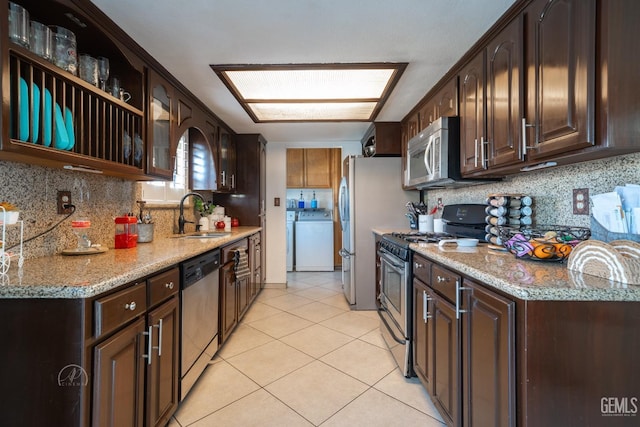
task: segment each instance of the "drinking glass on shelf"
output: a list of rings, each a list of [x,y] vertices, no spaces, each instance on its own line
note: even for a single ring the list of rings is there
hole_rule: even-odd
[[[100,86],[101,90],[106,90],[106,82],[109,76],[109,59],[105,57],[98,57],[98,70]]]

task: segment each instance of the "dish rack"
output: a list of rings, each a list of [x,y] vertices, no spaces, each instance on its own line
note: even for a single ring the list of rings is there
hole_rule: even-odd
[[[24,224],[22,220],[16,220],[14,221],[9,219],[9,212],[2,206],[0,206],[0,219],[2,219],[2,223],[0,225],[1,229],[0,252],[0,274],[3,275],[8,273],[10,265],[11,259],[14,255],[5,251],[4,247],[6,240],[6,227],[19,224],[20,226],[20,237],[18,261],[19,268],[22,268],[24,262],[23,251]]]

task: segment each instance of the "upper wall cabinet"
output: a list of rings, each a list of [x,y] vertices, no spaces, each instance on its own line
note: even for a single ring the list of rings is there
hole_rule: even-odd
[[[177,139],[175,135],[176,96],[174,88],[164,79],[153,71],[149,69],[148,76],[149,97],[148,138],[148,165],[147,170],[150,175],[170,180],[172,179],[176,160]]]
[[[461,169],[462,174],[487,169],[485,142],[485,97],[484,93],[485,85],[485,51],[483,50],[463,68],[459,75],[460,89],[460,135]]]
[[[526,137],[522,144],[528,158],[534,159],[587,147],[594,145],[595,54],[596,0],[535,0],[524,11],[526,32],[525,37],[527,49],[526,64],[527,95],[526,115],[523,119],[522,132]]]
[[[236,144],[233,135],[226,129],[220,126],[219,131],[218,154],[218,162],[219,178],[218,191],[233,192],[237,189],[237,161]]]
[[[287,188],[331,188],[331,149],[317,148],[311,149],[287,149]]]
[[[486,95],[487,109],[486,113],[488,150],[488,162],[490,167],[512,164],[523,160],[521,137],[521,119],[523,115],[523,101],[522,56],[523,52],[522,43],[522,18],[517,18],[489,42],[487,49],[486,88]]]
[[[110,91],[102,90],[98,85],[79,78],[73,66],[63,68],[36,54],[23,45],[9,40],[7,31],[3,35],[1,56],[2,72],[2,100],[3,115],[0,154],[1,159],[55,167],[75,168],[100,171],[106,174],[131,178],[144,178],[144,142],[145,138],[144,113],[144,64],[123,42],[117,29],[90,3],[80,8],[79,3],[68,0],[54,0],[46,2],[34,0],[17,0],[18,4],[29,12],[31,20],[54,26],[62,27],[74,33],[76,40],[76,52],[109,59],[109,78],[105,84],[112,86],[114,77],[119,79],[124,95],[112,96]],[[0,1],[0,18],[5,24],[8,20],[8,1]]]
[[[369,128],[361,141],[364,156],[400,156],[402,152],[400,122],[374,122]]]

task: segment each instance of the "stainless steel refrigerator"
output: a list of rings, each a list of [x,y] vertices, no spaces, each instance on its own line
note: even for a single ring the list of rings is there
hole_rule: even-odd
[[[418,191],[402,191],[402,166],[400,157],[375,157],[347,156],[343,163],[343,176],[339,191],[339,210],[342,232],[342,246],[340,253],[342,260],[342,277],[343,289],[347,300],[354,310],[376,309],[376,288],[375,241],[372,228],[391,229],[408,229],[409,225],[405,215],[407,201],[418,202],[419,196]]]

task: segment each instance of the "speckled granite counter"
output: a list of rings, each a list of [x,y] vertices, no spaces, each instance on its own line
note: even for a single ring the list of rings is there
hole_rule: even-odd
[[[488,249],[486,244],[481,244],[475,248],[459,248],[448,245],[442,248],[435,244],[411,244],[409,248],[424,256],[462,274],[523,300],[594,301],[640,301],[640,286],[622,284],[568,270],[564,263],[519,260],[511,253]],[[373,233],[380,235],[394,231],[384,228],[374,228]]]
[[[416,252],[449,268],[520,299],[527,300],[621,301],[640,301],[640,286],[627,285],[568,270],[565,264],[554,262],[545,262],[518,260],[511,253],[488,249],[486,245],[481,245],[475,248],[459,248],[447,245],[442,248],[434,244],[411,244],[410,248]]]
[[[79,256],[66,256],[58,255],[33,259],[25,261],[22,269],[12,264],[8,274],[0,276],[0,298],[84,298],[91,297],[113,289],[154,273],[212,249],[251,235],[259,231],[261,227],[242,227],[232,228],[231,235],[220,238],[159,238],[150,243],[140,243],[133,249],[112,249],[102,254]]]

